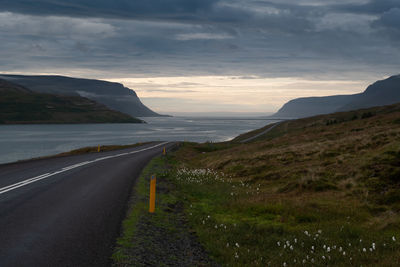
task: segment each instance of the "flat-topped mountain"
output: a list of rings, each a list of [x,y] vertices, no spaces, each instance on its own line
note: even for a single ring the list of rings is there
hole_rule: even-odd
[[[81,123],[142,123],[143,121],[117,111],[111,110],[105,106],[94,101],[77,95],[73,96],[64,96],[45,93],[40,93],[34,92],[20,85],[4,80],[0,79],[0,124],[24,124]]]
[[[46,93],[69,96],[81,96],[105,105],[109,108],[136,117],[142,117],[163,116],[151,110],[142,103],[134,91],[121,85],[123,84],[98,80],[74,78],[61,76],[34,76],[12,75],[0,75],[1,78],[25,87],[32,91],[40,93]]]
[[[371,85],[362,93],[350,95],[340,95],[321,97],[310,97],[293,99],[282,106],[282,107],[278,112],[273,115],[273,117],[295,118],[300,118],[323,114],[327,114],[342,111],[346,111],[377,106],[388,105],[400,102],[400,75],[396,75],[384,80],[378,81]]]

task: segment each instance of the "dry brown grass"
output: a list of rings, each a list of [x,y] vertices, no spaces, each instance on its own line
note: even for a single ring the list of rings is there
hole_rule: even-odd
[[[185,166],[193,169],[200,168],[209,168],[233,178],[226,190],[232,190],[236,195],[226,203],[211,205],[214,195],[223,195],[224,191],[219,186],[214,189],[209,183],[205,186],[195,185],[192,195],[186,196],[202,204],[199,209],[191,211],[198,214],[215,212],[220,221],[236,221],[263,233],[265,227],[283,227],[283,232],[268,233],[278,241],[279,236],[291,236],[306,229],[323,228],[327,236],[325,242],[344,243],[348,240],[367,239],[371,242],[379,242],[382,246],[393,235],[400,236],[400,104],[391,106],[345,113],[340,113],[284,122],[253,142],[246,144],[235,143],[227,144],[187,144],[175,154],[180,167]],[[396,249],[382,250],[378,255],[357,254],[357,263],[367,266],[396,266],[400,256]],[[210,243],[227,237],[223,235],[213,238],[208,236],[210,232],[204,232],[205,246],[216,247]],[[262,246],[256,233],[253,237],[246,234],[247,238],[241,241],[252,243],[256,246]],[[260,256],[269,257],[273,263],[280,262],[274,253],[260,252]],[[348,266],[346,262],[338,258],[335,266]],[[202,233],[204,227],[194,222],[195,228]],[[348,233],[336,232],[344,226],[348,227]],[[227,260],[228,256],[221,250],[221,257]],[[205,190],[209,191],[207,197],[203,196]],[[244,182],[246,187],[236,186]],[[238,232],[231,237],[237,238]]]

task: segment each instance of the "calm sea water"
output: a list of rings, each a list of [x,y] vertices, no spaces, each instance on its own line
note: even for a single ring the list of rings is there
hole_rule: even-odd
[[[56,154],[87,146],[107,145],[116,144],[131,144],[139,142],[152,141],[189,141],[202,142],[211,141],[215,142],[220,141],[226,141],[231,139],[242,133],[262,127],[273,122],[257,118],[202,118],[172,117],[170,118],[143,118],[148,124],[88,124],[76,125],[72,124],[62,125],[4,125],[0,126],[0,163],[14,162],[14,161]]]

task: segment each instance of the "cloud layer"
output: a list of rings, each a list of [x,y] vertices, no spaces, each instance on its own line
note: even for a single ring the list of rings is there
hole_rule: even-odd
[[[299,77],[322,80],[333,79],[368,79],[372,81],[383,76],[398,73],[400,68],[400,0],[195,0],[68,0],[0,0],[0,71],[8,72],[56,73],[95,78],[119,78],[139,76],[169,76],[228,75],[270,77]]]

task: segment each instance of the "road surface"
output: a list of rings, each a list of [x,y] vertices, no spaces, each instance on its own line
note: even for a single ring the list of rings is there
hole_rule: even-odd
[[[122,150],[56,158],[43,159],[11,164],[0,165],[0,267],[17,266],[109,266],[114,243],[119,233],[121,222],[125,215],[128,201],[134,183],[144,166],[156,155],[161,155],[164,146],[171,147],[173,143],[153,143],[134,148]]]
[[[251,141],[267,133],[283,122],[285,121],[281,121],[279,122],[278,122],[274,124],[273,125],[262,132],[256,135],[241,141],[241,143],[246,143]]]

